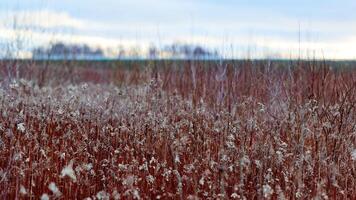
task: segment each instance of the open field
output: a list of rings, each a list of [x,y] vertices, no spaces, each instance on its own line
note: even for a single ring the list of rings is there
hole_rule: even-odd
[[[0,65],[0,199],[109,199],[313,199],[356,199],[356,62],[288,61],[122,61],[90,62],[2,61]]]

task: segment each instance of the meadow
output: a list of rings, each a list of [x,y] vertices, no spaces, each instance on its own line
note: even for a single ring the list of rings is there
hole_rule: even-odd
[[[239,60],[221,61],[175,60],[114,61],[0,61],[0,199],[210,199],[356,199],[356,62]]]

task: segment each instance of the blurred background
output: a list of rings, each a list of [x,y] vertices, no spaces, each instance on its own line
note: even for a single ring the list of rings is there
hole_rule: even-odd
[[[118,59],[133,58],[137,59],[154,58],[199,58],[214,59],[219,58],[288,59],[302,58],[307,59],[356,59],[356,2],[352,0],[344,0],[340,1],[332,0],[293,0],[289,1],[275,0],[266,1],[260,0],[168,0],[132,0],[128,1],[106,0],[64,0],[60,1],[50,0],[1,0],[0,5],[0,57],[5,58],[51,58]]]

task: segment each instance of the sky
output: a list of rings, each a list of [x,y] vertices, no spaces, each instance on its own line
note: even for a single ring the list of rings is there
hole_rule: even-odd
[[[21,49],[17,55],[24,57],[30,56],[30,49],[39,46],[44,46],[60,41],[67,43],[87,44],[94,48],[99,47],[105,49],[108,55],[115,55],[118,47],[146,49],[151,46],[161,47],[174,43],[185,43],[201,45],[206,48],[217,50],[224,57],[244,58],[248,57],[257,58],[298,58],[356,59],[356,0],[215,0],[71,0],[0,0],[0,45],[9,49]],[[1,48],[0,53],[4,53],[6,48]]]

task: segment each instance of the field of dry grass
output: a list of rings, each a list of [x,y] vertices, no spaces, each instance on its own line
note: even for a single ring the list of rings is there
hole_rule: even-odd
[[[0,199],[209,199],[356,199],[356,66],[345,68],[332,67],[328,62],[279,62],[265,61],[211,62],[195,61],[167,62],[146,62],[144,66],[134,65],[129,68],[110,66],[77,66],[67,63],[1,62],[0,71]]]

